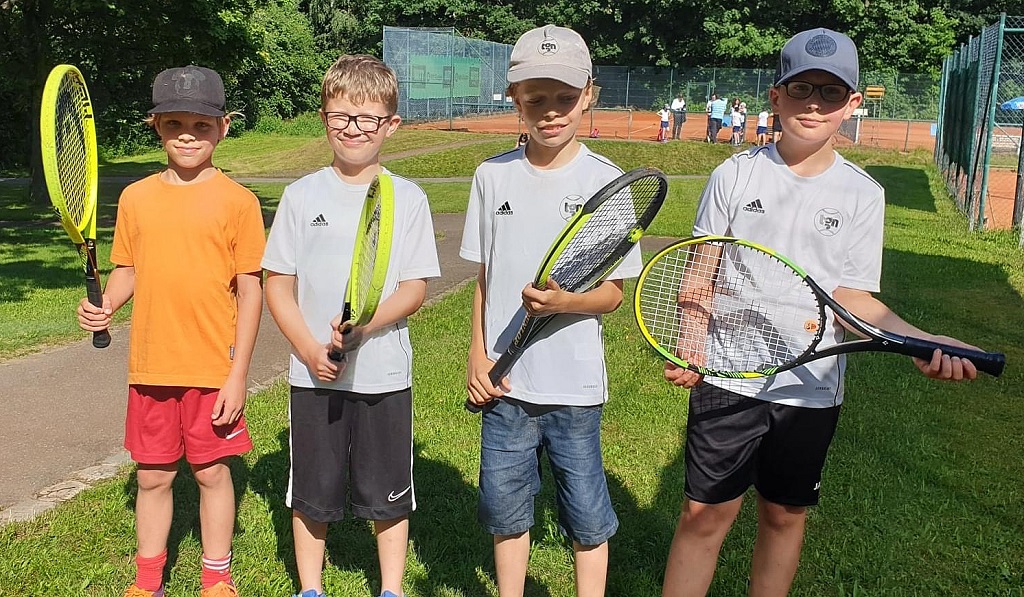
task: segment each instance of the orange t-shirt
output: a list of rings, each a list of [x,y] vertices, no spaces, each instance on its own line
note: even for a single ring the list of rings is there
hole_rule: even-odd
[[[260,203],[254,194],[220,172],[209,180],[189,185],[168,184],[156,174],[128,186],[120,197],[111,258],[115,265],[135,267],[135,278],[128,375],[129,384],[220,388],[228,375],[233,357],[237,313],[235,276],[239,274],[262,272],[260,262],[266,242]]]

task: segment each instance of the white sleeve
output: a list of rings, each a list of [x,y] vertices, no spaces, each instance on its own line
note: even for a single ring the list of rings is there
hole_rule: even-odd
[[[264,269],[281,274],[296,275],[296,261],[295,248],[298,243],[296,236],[296,215],[299,211],[296,206],[296,202],[290,191],[291,187],[286,187],[277,208],[267,241],[261,265]]]
[[[728,235],[731,224],[731,211],[729,203],[737,176],[736,172],[737,166],[735,160],[730,159],[718,166],[712,173],[701,195],[693,228],[693,236],[718,235]]]
[[[407,217],[405,230],[393,232],[402,235],[403,252],[400,259],[399,281],[440,277],[440,271],[432,222],[426,195],[417,187],[417,194],[407,198],[412,205]]]
[[[874,198],[864,209],[864,213],[856,213],[856,227],[843,266],[843,273],[839,282],[840,286],[872,292],[879,292],[883,245],[884,217],[884,191],[879,191],[880,197]]]
[[[459,256],[466,260],[477,263],[483,263],[485,251],[484,222],[481,216],[485,211],[483,207],[484,196],[479,173],[474,176],[468,203]]]

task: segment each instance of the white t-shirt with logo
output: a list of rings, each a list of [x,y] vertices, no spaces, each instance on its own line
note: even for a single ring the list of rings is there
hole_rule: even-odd
[[[351,185],[343,181],[330,166],[288,184],[281,198],[268,239],[262,265],[266,270],[297,277],[298,304],[306,324],[315,338],[325,344],[331,340],[330,320],[342,312],[357,228],[368,185]],[[347,354],[347,364],[335,382],[323,382],[316,378],[293,351],[290,358],[289,381],[293,386],[337,389],[369,394],[401,390],[412,386],[412,351],[405,319],[366,337],[358,349]],[[440,273],[431,218],[426,196],[421,187],[406,179],[392,175],[395,194],[392,249],[382,301],[395,292],[400,281],[438,277]]]
[[[489,357],[496,360],[512,341],[525,316],[521,292],[534,278],[540,264],[553,241],[571,217],[595,192],[623,172],[606,159],[582,147],[570,164],[554,170],[538,170],[529,163],[523,147],[489,159],[478,167],[474,177],[460,252],[463,258],[486,266],[486,292],[484,310],[484,336]],[[510,372],[511,398],[537,404],[586,406],[604,403],[608,399],[601,318],[593,315],[559,314],[528,346]],[[619,279],[637,276],[643,267],[638,245],[632,249],[607,279]]]
[[[818,176],[802,177],[792,172],[779,155],[774,144],[735,154],[713,171],[701,198],[693,230],[695,236],[714,234],[742,238],[771,248],[800,266],[824,289],[832,293],[839,286],[873,292],[879,291],[884,217],[884,189],[865,172],[836,153],[833,165]],[[845,355],[816,360],[800,367],[764,379],[740,380],[705,377],[705,382],[751,397],[796,406],[823,408],[842,403]],[[844,329],[827,309],[826,331],[818,349],[833,345],[844,339]]]

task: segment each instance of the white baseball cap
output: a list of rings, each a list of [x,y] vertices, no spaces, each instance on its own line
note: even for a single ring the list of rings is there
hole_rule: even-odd
[[[507,78],[509,83],[517,83],[528,79],[545,78],[557,80],[579,89],[585,88],[592,75],[592,63],[589,50],[585,42],[579,34],[571,29],[548,24],[528,31],[519,38],[512,50]]]

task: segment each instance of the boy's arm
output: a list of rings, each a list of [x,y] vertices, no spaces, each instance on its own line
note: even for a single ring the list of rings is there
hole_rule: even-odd
[[[964,343],[954,338],[930,334],[905,321],[869,292],[845,287],[838,287],[833,293],[833,298],[849,311],[869,323],[886,330],[899,334],[975,350],[979,348]],[[928,377],[943,380],[972,380],[976,378],[977,371],[973,363],[966,359],[948,356],[936,350],[931,360],[927,361],[915,358],[913,360],[918,369]]]
[[[379,304],[370,322],[363,326],[352,326],[345,328],[345,334],[339,331],[337,327],[343,323],[341,313],[331,321],[333,346],[340,352],[352,351],[361,344],[365,335],[370,334],[387,327],[413,314],[422,306],[426,292],[426,279],[410,279],[399,282],[396,291]]]
[[[118,266],[109,274],[103,296],[103,304],[101,308],[91,304],[87,298],[83,298],[78,305],[77,314],[80,327],[84,330],[92,332],[106,330],[110,325],[114,313],[132,298],[134,292],[135,278],[135,270],[133,266]]]
[[[324,382],[334,381],[339,373],[339,365],[328,358],[329,344],[322,344],[314,337],[306,324],[295,298],[295,290],[296,276],[277,273],[268,270],[265,291],[268,307],[278,327],[295,349],[297,355],[316,377]]]
[[[247,375],[257,336],[262,312],[262,271],[235,275],[237,309],[235,337],[231,368],[227,378],[221,388],[213,408],[212,416],[214,425],[229,425],[235,423],[241,415],[245,404],[247,389]]]
[[[575,293],[561,290],[553,279],[549,279],[546,289],[540,290],[529,284],[522,292],[524,306],[529,314],[535,316],[550,315],[558,313],[574,313],[590,315],[602,315],[616,310],[622,302],[623,292],[623,283],[621,279],[606,280],[587,292]]]
[[[486,284],[486,268],[485,264],[480,264],[477,276],[477,282],[474,294],[471,316],[471,338],[467,364],[467,389],[469,402],[477,406],[482,406],[495,398],[502,396],[504,392],[491,384],[488,374],[495,363],[488,357],[484,332],[484,319],[487,289]],[[502,385],[507,388],[509,384],[508,378],[503,378]]]

